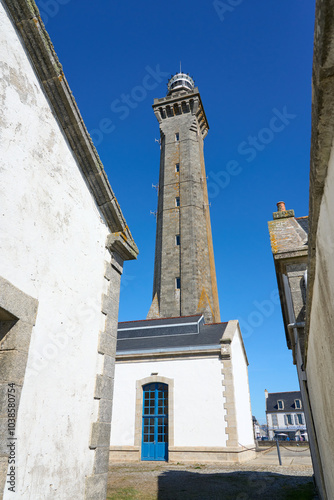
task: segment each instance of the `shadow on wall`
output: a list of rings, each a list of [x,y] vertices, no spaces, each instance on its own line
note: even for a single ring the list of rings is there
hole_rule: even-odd
[[[196,473],[185,471],[166,471],[158,477],[158,500],[257,500],[261,497],[261,500],[270,499],[281,500],[298,499],[309,500],[318,498],[315,493],[312,476],[301,476],[285,475],[268,472],[239,471],[230,473]],[[200,465],[193,467],[200,469]],[[217,467],[221,468],[221,464]]]

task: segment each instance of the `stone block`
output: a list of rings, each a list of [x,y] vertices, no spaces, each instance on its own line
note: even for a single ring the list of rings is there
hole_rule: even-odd
[[[1,342],[1,350],[12,350],[14,349],[27,352],[29,351],[30,340],[31,336],[32,325],[21,320],[19,320],[12,326]]]
[[[117,338],[118,315],[118,310],[112,315],[108,315],[106,321],[105,329],[105,333],[112,336],[113,337]]]
[[[110,436],[111,424],[109,423],[100,422],[96,422],[92,424],[91,434],[90,447],[91,448],[93,448],[109,446],[110,442]]]
[[[109,357],[113,358],[115,356],[116,352],[116,337],[108,334],[104,332],[100,332],[99,335],[99,341],[98,352],[104,354]]]
[[[112,401],[109,399],[101,399],[99,403],[99,412],[98,417],[100,422],[109,423],[110,425],[112,414]]]
[[[0,386],[0,417],[7,417],[8,413],[7,408],[8,410],[8,383],[1,383]],[[15,409],[17,413],[19,405],[19,404],[22,388],[22,386],[16,385],[15,386]]]
[[[102,474],[93,475],[85,478],[85,500],[105,500],[107,493],[107,472]]]
[[[102,304],[101,309],[102,313],[109,315],[115,315],[115,312],[119,313],[118,312],[118,301],[116,297],[113,297],[111,293],[109,295],[109,292],[107,296],[107,294],[102,294]],[[110,285],[110,288],[112,288],[112,285]]]
[[[13,350],[8,351],[0,351],[0,380],[5,381],[11,382],[22,385],[25,373],[27,358],[27,354],[24,352]]]
[[[0,420],[0,455],[4,455],[8,456],[8,446],[7,448],[9,434],[8,433],[8,418],[7,416],[5,417],[1,417]]]
[[[97,448],[95,451],[94,470],[94,474],[101,474],[108,473],[109,455],[109,446],[107,447]]]
[[[0,493],[4,491],[6,481],[6,477],[8,466],[8,459],[7,455],[4,455],[0,454]]]
[[[96,383],[94,397],[97,399],[112,399],[113,389],[113,379],[104,375],[97,375],[96,378]]]
[[[110,262],[107,262],[106,260],[105,265],[104,276],[109,282],[112,278],[114,270],[111,266]]]
[[[30,324],[34,324],[36,318],[38,305],[38,301],[30,296],[24,293],[13,285],[8,281],[1,277],[0,278],[0,306],[11,314],[20,319]]]
[[[104,369],[103,374],[109,377],[114,378],[115,366],[115,359],[112,354],[110,355],[105,354],[104,359]],[[112,339],[115,341],[115,347],[116,345],[116,339]]]

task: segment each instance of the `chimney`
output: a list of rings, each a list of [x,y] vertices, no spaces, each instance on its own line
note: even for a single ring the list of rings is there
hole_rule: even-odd
[[[285,203],[286,202],[281,201],[277,203],[277,212],[274,212],[273,214],[273,218],[274,220],[279,219],[294,217],[294,210],[286,210]]]
[[[264,392],[265,392],[265,397],[267,400],[268,396],[268,392],[266,388]]]

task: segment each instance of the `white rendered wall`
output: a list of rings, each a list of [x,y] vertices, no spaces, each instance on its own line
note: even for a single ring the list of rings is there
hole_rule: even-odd
[[[254,439],[251,408],[250,401],[250,396],[248,376],[248,372],[245,355],[242,345],[241,337],[238,327],[231,343],[231,350],[232,370],[234,382],[234,391],[238,440],[239,444],[245,446],[254,444]]]
[[[334,447],[327,444],[333,440],[334,426],[334,416],[332,407],[334,396],[334,371],[333,367],[334,351],[334,266],[334,166],[334,149],[332,145],[332,147],[321,205],[317,232],[316,269],[313,292],[308,343],[306,372],[309,395],[321,459],[328,498],[334,498],[334,477],[333,473],[334,453]]]
[[[39,304],[36,324],[32,333],[26,376],[21,398],[17,428],[17,454],[18,466],[16,499],[33,500],[56,499],[81,499],[84,495],[84,476],[92,474],[94,453],[88,448],[91,424],[96,419],[97,407],[94,399],[94,387],[98,364],[97,344],[101,320],[101,298],[107,229],[100,216],[67,143],[60,130],[14,30],[0,2],[0,94],[2,98],[0,113],[1,144],[0,169],[1,244],[0,255],[0,274],[15,286],[38,300]],[[4,499],[10,499],[14,496],[6,490]]]
[[[198,447],[202,446],[221,447],[226,446],[225,422],[224,418],[225,412],[223,406],[221,362],[218,358],[159,361],[136,363],[116,363],[115,376],[115,386],[113,400],[113,412],[111,434],[111,445],[134,446],[135,417],[136,381],[148,377],[157,371],[159,376],[167,377],[174,380],[174,446],[185,446]]]

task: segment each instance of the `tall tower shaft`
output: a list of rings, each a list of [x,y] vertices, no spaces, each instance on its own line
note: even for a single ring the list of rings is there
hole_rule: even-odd
[[[204,140],[209,128],[198,89],[191,78],[186,74],[178,73],[168,82],[168,93],[166,97],[154,100],[153,109],[160,126],[161,148],[155,259],[153,291],[154,298],[147,318],[183,316],[204,313],[206,323],[220,322],[220,316],[213,248],[207,188],[203,148]]]

